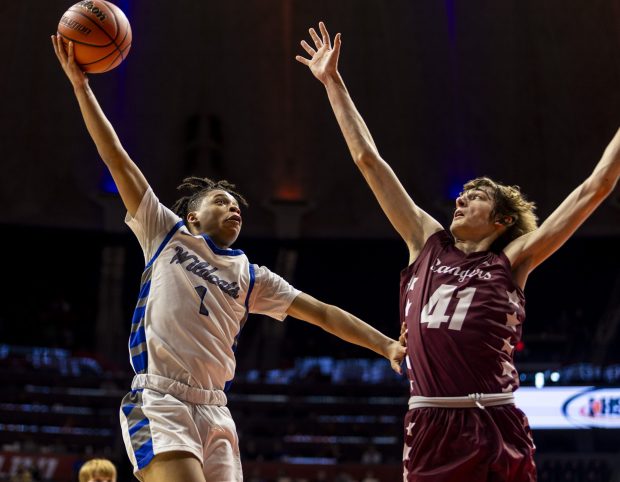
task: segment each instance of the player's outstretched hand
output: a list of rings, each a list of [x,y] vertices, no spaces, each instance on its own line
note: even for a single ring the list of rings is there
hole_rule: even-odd
[[[390,362],[392,369],[397,373],[402,375],[401,365],[406,354],[406,349],[399,341],[393,340],[388,347],[387,353],[387,357]]]
[[[320,38],[314,28],[310,28],[309,32],[315,47],[311,47],[305,40],[301,40],[301,45],[311,58],[306,58],[299,55],[295,57],[297,61],[309,67],[314,76],[324,84],[332,77],[337,76],[338,61],[341,44],[341,33],[335,35],[333,47],[332,47],[329,34],[324,23],[320,21],[319,26],[321,34]]]
[[[66,50],[63,41],[58,35],[52,35],[51,38],[54,50],[57,57],[65,73],[75,88],[87,82],[87,77],[75,61],[74,54],[74,43],[70,41]]]

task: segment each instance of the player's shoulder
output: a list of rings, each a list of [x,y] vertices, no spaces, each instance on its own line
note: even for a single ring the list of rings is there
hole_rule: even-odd
[[[502,251],[509,265],[514,282],[523,290],[529,275],[535,266],[533,259],[528,249],[536,230],[534,230],[519,237],[510,242]]]
[[[508,243],[502,250],[503,253],[509,261],[512,268],[514,270],[527,263],[527,259],[528,247],[537,230],[533,230],[518,237]]]
[[[454,245],[454,239],[448,231],[442,227],[441,227],[428,235],[421,246],[408,245],[410,257],[409,265],[413,264],[427,253],[437,250],[442,250]]]

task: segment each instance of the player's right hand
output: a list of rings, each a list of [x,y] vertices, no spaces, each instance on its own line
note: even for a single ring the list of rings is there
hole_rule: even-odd
[[[74,44],[70,41],[68,45],[68,49],[66,49],[62,38],[58,35],[52,35],[51,38],[55,53],[64,71],[74,87],[78,87],[87,83],[88,79],[86,75],[75,61],[74,52]]]
[[[341,44],[341,37],[340,33],[335,35],[333,48],[332,46],[329,34],[324,23],[320,21],[319,26],[321,37],[319,37],[314,28],[310,28],[309,32],[315,46],[313,49],[305,40],[301,40],[301,45],[310,57],[309,59],[298,55],[295,57],[297,61],[309,67],[314,76],[324,84],[331,78],[337,76],[338,61]]]

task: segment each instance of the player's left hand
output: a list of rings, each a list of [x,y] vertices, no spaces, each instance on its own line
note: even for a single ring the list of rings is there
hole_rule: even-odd
[[[408,346],[407,345],[407,340],[408,330],[405,322],[401,324],[401,329],[399,339],[400,344],[404,347]]]
[[[391,366],[394,371],[399,374],[402,375],[401,365],[406,354],[406,349],[399,341],[393,340],[388,347],[386,359],[387,357],[390,362]]]

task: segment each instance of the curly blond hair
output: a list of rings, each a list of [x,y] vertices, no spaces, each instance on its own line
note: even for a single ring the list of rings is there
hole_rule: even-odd
[[[490,249],[497,251],[501,250],[512,241],[523,235],[536,229],[538,225],[538,218],[535,212],[536,207],[535,203],[527,200],[521,191],[519,186],[513,185],[506,185],[495,181],[487,177],[479,177],[468,182],[463,186],[464,191],[482,188],[491,188],[494,202],[494,207],[491,213],[491,219],[510,217],[514,220],[508,226],[506,230],[494,243]]]
[[[106,459],[96,458],[88,461],[80,467],[79,476],[79,482],[87,482],[96,476],[103,477],[108,477],[115,481],[116,481],[117,473],[116,469],[113,463]]]

